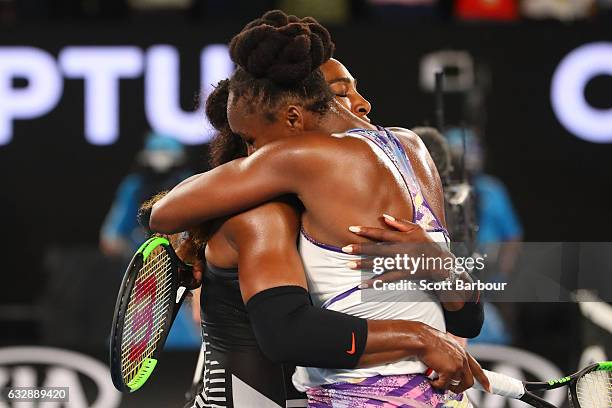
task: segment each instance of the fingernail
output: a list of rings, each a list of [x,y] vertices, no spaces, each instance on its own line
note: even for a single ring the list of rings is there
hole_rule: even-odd
[[[346,253],[352,253],[353,251],[353,249],[351,245],[346,245],[348,246],[342,247],[342,251]]]
[[[383,217],[388,220],[391,221],[396,221],[396,219],[392,216],[387,214],[383,214]]]
[[[355,233],[359,233],[361,230],[361,228],[357,226],[349,226],[348,230]]]
[[[354,269],[358,268],[357,267],[357,263],[354,261],[350,261],[346,264],[349,268]]]
[[[365,289],[369,288],[369,284],[365,283],[362,283],[358,285],[358,288],[361,289]]]

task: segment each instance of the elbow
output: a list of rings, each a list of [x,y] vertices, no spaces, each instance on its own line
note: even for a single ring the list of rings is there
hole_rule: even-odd
[[[282,336],[272,333],[256,333],[257,342],[262,352],[268,359],[274,363],[286,363],[292,361],[286,352],[287,346],[288,346],[286,337],[283,341]]]
[[[165,234],[171,234],[177,232],[173,227],[172,223],[172,219],[167,208],[166,209],[161,199],[160,201],[154,204],[151,213],[149,221],[149,228],[154,232]]]

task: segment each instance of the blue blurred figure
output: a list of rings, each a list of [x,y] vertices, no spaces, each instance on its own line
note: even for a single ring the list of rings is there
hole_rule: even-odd
[[[506,189],[503,183],[495,177],[484,173],[485,154],[481,144],[476,136],[471,130],[462,128],[451,128],[446,133],[456,170],[461,166],[456,165],[462,162],[470,182],[475,191],[478,226],[476,238],[478,251],[488,254],[488,261],[494,261],[497,275],[493,280],[504,281],[513,268],[519,252],[523,234],[523,230]],[[510,344],[512,339],[510,332],[496,305],[485,303],[485,320],[480,336],[469,342],[478,343]],[[513,312],[504,310],[509,314]]]
[[[147,237],[145,231],[137,222],[138,209],[142,203],[160,191],[168,190],[192,174],[186,166],[186,155],[184,146],[170,135],[152,132],[147,135],[144,147],[138,154],[136,166],[133,172],[125,177],[118,188],[115,199],[109,211],[101,228],[100,237],[100,248],[103,253],[112,257],[121,257],[129,259]],[[188,307],[182,307],[168,336],[166,344],[166,348],[199,348],[201,341],[199,330],[199,319],[195,322]]]

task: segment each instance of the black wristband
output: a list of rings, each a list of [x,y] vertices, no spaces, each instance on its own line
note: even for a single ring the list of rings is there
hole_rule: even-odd
[[[446,323],[446,328],[448,332],[459,337],[468,338],[473,338],[479,336],[484,320],[484,311],[482,302],[466,302],[461,310],[455,311],[450,311],[444,310],[444,315]]]

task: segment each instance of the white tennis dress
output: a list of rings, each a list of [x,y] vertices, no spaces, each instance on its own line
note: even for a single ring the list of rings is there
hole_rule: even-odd
[[[347,262],[361,258],[359,256],[343,253],[340,248],[318,242],[302,230],[299,241],[299,249],[305,269],[309,289],[314,305],[368,319],[400,319],[423,322],[441,331],[446,332],[442,307],[437,299],[432,293],[414,290],[408,291],[379,291],[372,289],[361,290],[357,288],[365,277],[362,272],[347,268]],[[413,221],[424,228],[435,242],[441,243],[447,247],[449,243],[448,234],[436,217],[423,196],[407,156],[397,137],[387,130],[381,128],[377,131],[362,129],[355,129],[347,132],[349,136],[360,138],[369,144],[373,151],[395,176],[406,183],[413,201]],[[298,390],[303,391],[320,385],[366,378],[378,375],[394,375],[424,373],[428,368],[414,357],[402,361],[368,368],[350,369],[330,369],[306,367],[297,367],[293,377],[293,383]]]

